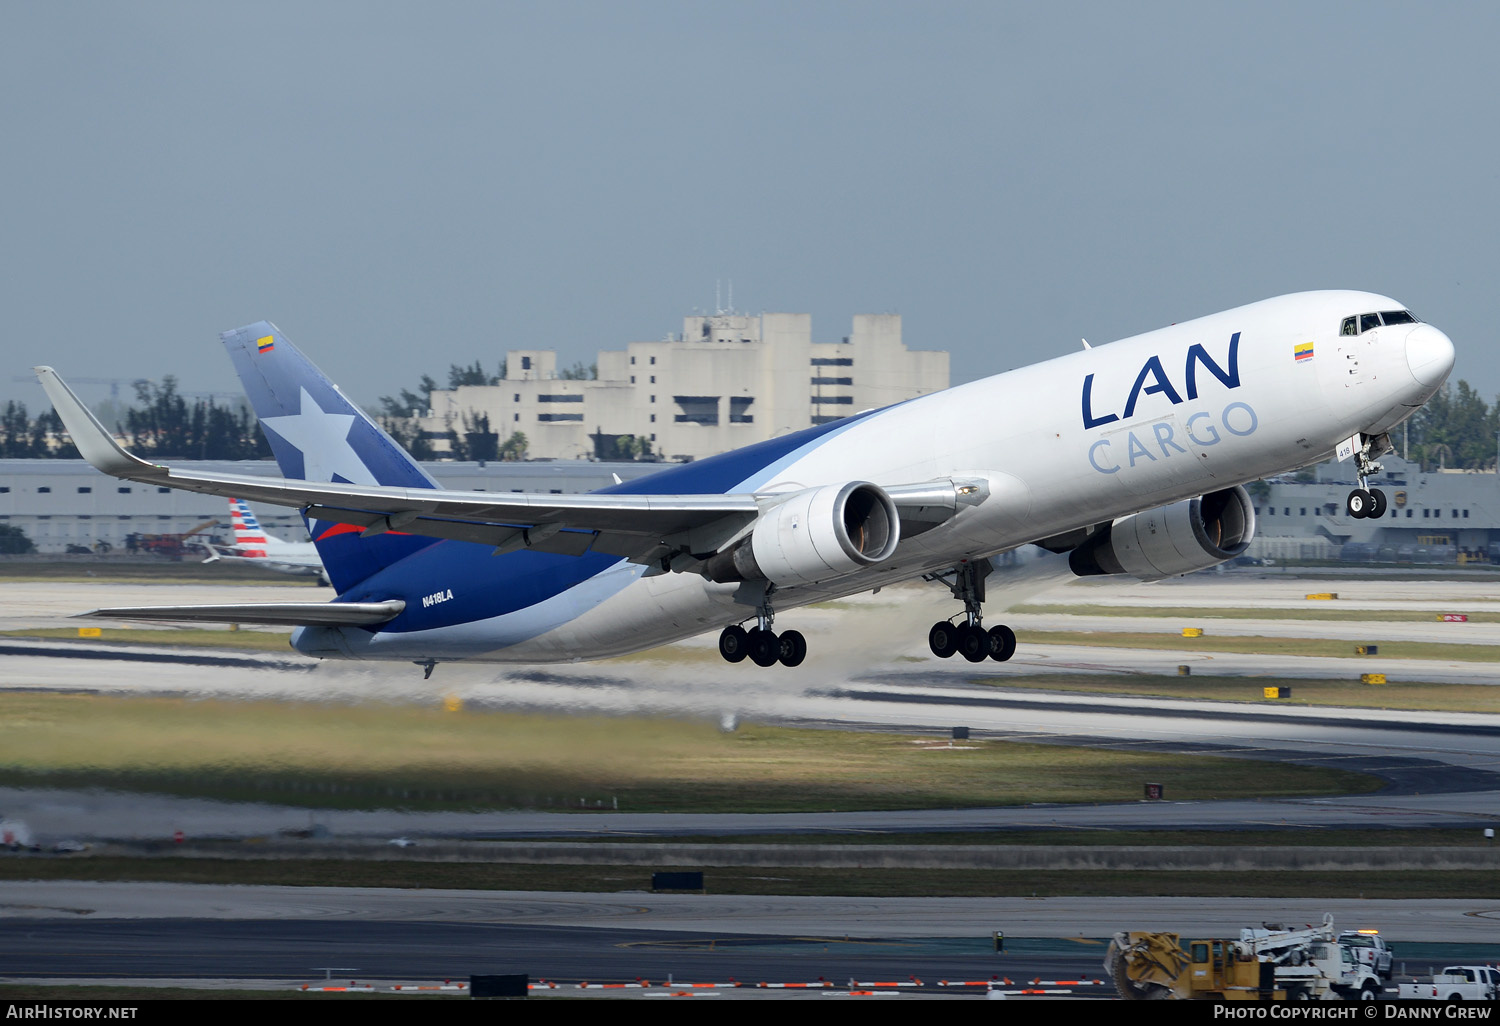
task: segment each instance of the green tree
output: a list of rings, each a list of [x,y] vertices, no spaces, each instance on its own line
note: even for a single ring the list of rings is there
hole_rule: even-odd
[[[416,460],[426,461],[436,457],[430,441],[425,436],[415,420],[409,417],[385,416],[379,419],[380,425],[390,437]]]
[[[1492,408],[1466,381],[1458,381],[1456,388],[1450,384],[1440,389],[1412,419],[1407,429],[1410,457],[1429,471],[1442,467],[1478,469],[1495,466],[1496,457],[1496,432],[1500,425],[1500,398]]]
[[[597,430],[592,436],[594,442],[596,459],[613,461],[650,460],[653,455],[651,442],[647,438],[630,434],[611,435]]]
[[[424,415],[431,406],[431,393],[438,388],[436,381],[428,375],[423,375],[419,382],[418,393],[414,393],[406,389],[401,390],[398,397],[384,395],[379,397],[381,412],[386,418],[410,418]]]
[[[480,361],[476,359],[472,366],[462,367],[456,364],[450,365],[448,377],[448,386],[450,390],[465,386],[495,386],[505,375],[505,364],[502,360],[499,375],[490,375],[483,371]]]
[[[499,447],[498,455],[501,460],[510,461],[520,461],[525,459],[527,454],[528,439],[524,433],[516,431]]]
[[[500,441],[497,433],[491,430],[490,419],[486,413],[480,413],[476,416],[464,415],[462,435],[464,454],[455,458],[476,461],[492,461],[499,458]]]
[[[0,417],[0,458],[14,459],[19,458],[40,458],[49,455],[43,434],[33,434],[33,424],[23,403],[9,401]]]
[[[79,459],[80,454],[67,433],[59,415],[54,410],[48,410],[38,415],[33,425],[32,434],[32,447],[36,456],[42,458]]]
[[[29,554],[35,551],[35,546],[20,527],[0,524],[0,554],[12,555]]]

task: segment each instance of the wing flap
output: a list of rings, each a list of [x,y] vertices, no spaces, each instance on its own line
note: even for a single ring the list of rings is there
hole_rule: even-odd
[[[221,622],[279,626],[322,626],[331,627],[376,625],[393,619],[405,609],[406,601],[396,599],[380,602],[252,603],[173,606],[145,606],[101,608],[75,615],[82,618],[154,621]]]

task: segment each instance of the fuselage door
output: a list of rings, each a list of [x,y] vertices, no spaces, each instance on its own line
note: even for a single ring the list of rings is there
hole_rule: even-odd
[[[1380,340],[1381,322],[1378,313],[1366,313],[1359,316],[1359,334],[1351,336],[1340,334],[1338,341],[1337,373],[1345,388],[1357,387],[1369,377],[1373,368],[1371,357]]]

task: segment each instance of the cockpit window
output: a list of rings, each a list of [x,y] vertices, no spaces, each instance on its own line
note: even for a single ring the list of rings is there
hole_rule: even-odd
[[[1408,310],[1400,310],[1377,313],[1368,313],[1344,318],[1341,324],[1340,336],[1354,336],[1381,326],[1382,322],[1386,325],[1415,324],[1420,321]]]

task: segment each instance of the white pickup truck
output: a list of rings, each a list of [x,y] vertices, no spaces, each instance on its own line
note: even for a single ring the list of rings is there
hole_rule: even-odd
[[[1393,950],[1375,930],[1344,931],[1337,936],[1338,943],[1349,948],[1357,960],[1366,965],[1384,981],[1389,981],[1392,975],[1393,957]]]
[[[1399,986],[1398,995],[1399,999],[1413,999],[1447,1001],[1480,1000],[1494,1001],[1500,998],[1500,969],[1486,966],[1447,966],[1440,974],[1435,974],[1430,982],[1404,983]]]

